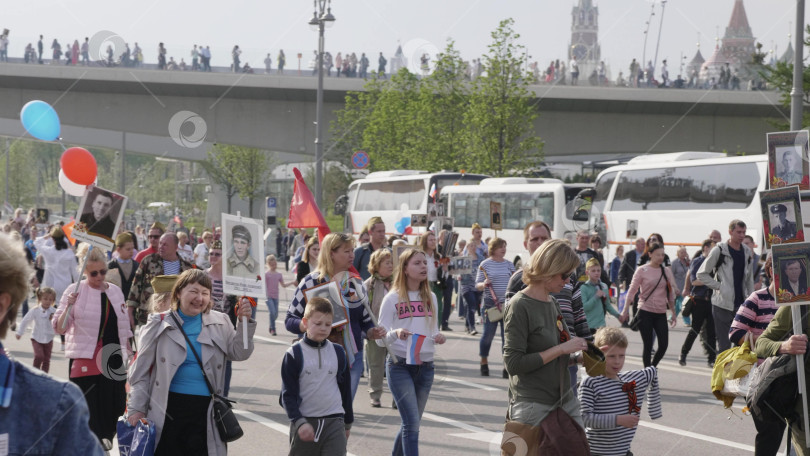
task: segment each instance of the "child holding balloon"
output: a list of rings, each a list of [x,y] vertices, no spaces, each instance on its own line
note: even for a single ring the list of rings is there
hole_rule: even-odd
[[[387,343],[396,358],[388,357],[386,365],[387,380],[403,422],[394,442],[394,454],[418,455],[418,434],[421,420],[432,385],[434,375],[433,356],[433,344],[443,344],[447,339],[439,332],[436,296],[431,292],[427,274],[427,256],[422,250],[410,249],[401,254],[391,290],[384,298],[380,310],[379,325],[386,330],[385,340],[376,341],[382,347]]]

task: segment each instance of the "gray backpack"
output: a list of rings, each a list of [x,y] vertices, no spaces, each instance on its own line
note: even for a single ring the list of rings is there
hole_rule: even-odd
[[[753,414],[763,420],[787,420],[791,422],[799,418],[794,409],[799,396],[796,360],[795,355],[784,354],[767,358],[765,362],[756,369],[751,380],[751,385],[746,400],[747,405]],[[808,320],[807,316],[808,306],[801,306],[802,320],[802,328],[807,328]],[[790,332],[785,337],[789,337],[794,333]]]

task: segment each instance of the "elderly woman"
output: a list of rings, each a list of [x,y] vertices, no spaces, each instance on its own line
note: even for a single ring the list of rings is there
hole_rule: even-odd
[[[512,297],[504,315],[505,329],[504,362],[509,376],[509,392],[510,404],[508,414],[510,420],[533,426],[539,425],[549,413],[560,407],[579,425],[583,426],[579,402],[570,388],[569,365],[572,353],[586,349],[588,344],[585,339],[572,336],[560,309],[552,294],[560,292],[580,263],[580,259],[565,240],[551,240],[542,244],[533,254],[523,272],[523,282],[528,286]]]
[[[106,255],[101,249],[95,248],[87,252],[84,273],[86,278],[76,286],[70,286],[62,296],[61,303],[52,320],[55,331],[66,336],[65,356],[69,359],[69,379],[83,390],[90,412],[90,427],[107,450],[111,448],[118,418],[124,412],[126,400],[126,360],[131,351],[128,339],[133,336],[123,294],[120,288],[104,281],[107,270]]]
[[[88,426],[89,416],[87,405],[83,399],[81,390],[75,385],[61,381],[35,370],[16,360],[10,359],[0,343],[0,370],[2,377],[0,384],[8,393],[9,402],[0,407],[0,428],[7,437],[5,449],[8,454],[29,454],[33,451],[40,454],[55,454],[66,451],[77,454],[100,456],[105,453]],[[0,234],[0,339],[4,339],[11,324],[15,321],[20,305],[28,293],[28,282],[33,273],[28,264],[21,243],[4,234]]]
[[[128,421],[132,424],[145,416],[155,422],[158,444],[154,455],[195,454],[227,454],[227,449],[213,421],[211,396],[204,375],[211,384],[216,394],[221,394],[225,380],[225,360],[241,361],[249,358],[254,348],[252,339],[256,328],[256,321],[250,319],[246,329],[240,320],[235,330],[226,314],[212,310],[211,281],[206,273],[197,269],[182,272],[172,290],[172,311],[150,315],[147,323],[140,333],[138,356],[131,369],[130,382],[131,390],[128,405]],[[238,309],[238,316],[251,317],[250,305]],[[250,341],[247,350],[242,346],[243,331],[248,331]],[[196,353],[203,362],[204,370],[197,361]]]
[[[385,329],[374,326],[371,316],[361,301],[367,299],[367,293],[359,275],[346,280],[340,280],[339,287],[344,300],[349,308],[348,317],[349,323],[341,328],[333,328],[330,340],[340,343],[346,350],[350,366],[352,399],[355,396],[359,382],[364,370],[363,359],[363,346],[361,336],[364,331],[368,339],[375,340],[385,336]],[[306,302],[305,291],[333,280],[339,274],[344,277],[349,277],[348,272],[353,263],[355,238],[342,233],[330,233],[324,237],[318,260],[318,268],[302,279],[296,290],[294,298],[287,312],[285,323],[287,330],[297,335],[304,335],[305,329],[302,320]]]

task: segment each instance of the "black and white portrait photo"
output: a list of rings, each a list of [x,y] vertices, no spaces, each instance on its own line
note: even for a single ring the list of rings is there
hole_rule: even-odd
[[[117,233],[117,228],[123,215],[127,200],[126,196],[98,187],[90,187],[82,198],[77,215],[78,223],[73,235],[78,240],[109,250],[113,248],[113,240]]]

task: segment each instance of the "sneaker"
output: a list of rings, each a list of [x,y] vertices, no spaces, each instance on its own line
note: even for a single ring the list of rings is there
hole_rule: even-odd
[[[472,329],[469,333],[469,335],[474,336],[478,334],[478,332],[474,329]]]
[[[682,354],[679,359],[679,365],[682,366],[686,366],[686,356]]]
[[[481,376],[489,376],[489,371],[488,364],[483,364],[481,365],[480,366],[480,372]]]
[[[380,408],[381,406],[381,401],[378,399],[371,399],[370,401],[370,405],[375,408]]]
[[[448,325],[444,325],[441,329],[443,331],[453,331]]]

